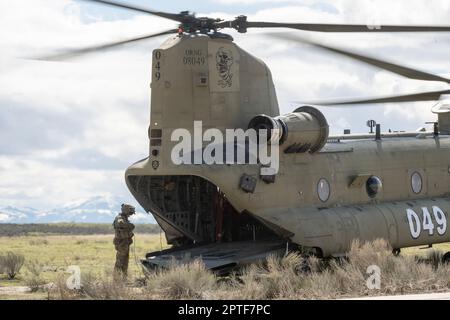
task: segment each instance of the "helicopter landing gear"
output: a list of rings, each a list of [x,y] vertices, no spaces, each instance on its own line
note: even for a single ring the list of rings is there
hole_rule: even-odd
[[[442,262],[445,264],[449,264],[450,262],[450,252],[447,252],[447,254],[446,252],[442,258]]]
[[[401,251],[401,249],[393,249],[392,254],[396,257],[398,257],[400,255]]]

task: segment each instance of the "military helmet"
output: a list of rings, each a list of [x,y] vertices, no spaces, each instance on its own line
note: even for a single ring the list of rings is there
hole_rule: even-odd
[[[123,214],[131,215],[135,214],[135,207],[127,204],[122,204],[121,209]]]

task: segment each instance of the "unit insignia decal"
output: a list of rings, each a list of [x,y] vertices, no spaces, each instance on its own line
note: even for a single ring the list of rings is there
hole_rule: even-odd
[[[233,83],[233,73],[231,72],[231,68],[234,62],[232,51],[223,47],[220,47],[216,55],[216,66],[219,73],[220,79],[218,83],[222,88],[231,87]]]

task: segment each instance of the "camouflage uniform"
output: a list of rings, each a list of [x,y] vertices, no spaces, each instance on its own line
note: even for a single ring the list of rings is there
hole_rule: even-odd
[[[128,217],[135,213],[134,207],[127,205],[122,205],[122,211],[115,219],[113,224],[115,231],[114,243],[116,251],[115,275],[119,276],[126,277],[128,269],[129,259],[129,250],[130,246],[133,242],[132,238],[134,235],[133,231],[135,227],[130,221],[129,223]]]

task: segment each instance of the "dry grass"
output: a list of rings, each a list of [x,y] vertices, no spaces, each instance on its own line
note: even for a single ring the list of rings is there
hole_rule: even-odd
[[[83,289],[77,292],[66,290],[64,282],[57,283],[50,296],[54,299],[329,299],[375,295],[409,294],[416,293],[448,291],[450,287],[450,265],[445,265],[437,261],[441,254],[436,252],[429,253],[429,259],[419,258],[410,255],[395,257],[386,242],[379,240],[370,243],[362,244],[355,241],[347,259],[335,260],[324,262],[314,258],[306,258],[294,253],[280,258],[270,257],[264,264],[247,267],[242,273],[219,279],[205,268],[200,261],[182,265],[174,265],[167,270],[162,270],[147,274],[146,279],[141,279],[140,285],[130,283],[114,282],[112,276],[107,274],[97,277],[91,275],[83,280]],[[369,289],[366,284],[368,278],[367,267],[377,265],[381,271],[381,287],[378,291]]]
[[[144,274],[135,262],[133,249],[130,254],[130,267],[129,282],[114,282],[111,271],[115,258],[115,252],[110,234],[98,236],[51,236],[0,238],[0,254],[9,251],[25,256],[26,262],[16,280],[8,280],[0,275],[0,286],[28,286],[37,294],[24,294],[24,299],[47,296],[53,299],[249,299],[330,299],[372,295],[383,295],[449,291],[450,266],[441,264],[442,250],[405,250],[398,258],[392,255],[391,250],[384,241],[376,241],[366,244],[354,243],[347,259],[325,261],[292,253],[284,257],[270,257],[265,263],[248,267],[239,274],[235,274],[225,278],[219,278],[211,273],[198,261],[186,265],[174,265],[168,269]],[[138,236],[136,243],[136,258],[142,258],[146,252],[159,250],[160,240],[158,235]],[[69,276],[65,271],[69,265],[79,265],[82,273],[82,289],[74,291],[67,289],[66,281]],[[381,290],[369,290],[366,284],[367,277],[367,266],[376,265],[381,269]],[[54,283],[47,294],[47,287],[43,284]]]
[[[27,262],[33,262],[38,261],[42,266],[40,277],[48,283],[56,281],[56,278],[60,272],[64,272],[69,266],[76,265],[80,267],[82,273],[94,273],[99,274],[110,268],[114,265],[116,252],[113,243],[113,235],[82,235],[78,236],[74,235],[40,235],[38,236],[0,237],[0,255],[3,255],[9,251],[25,256]],[[145,257],[146,253],[159,250],[161,245],[160,239],[160,235],[150,235],[136,234],[135,244],[131,247],[130,257],[129,272],[132,277],[142,276],[142,272],[136,261]],[[21,286],[25,285],[31,275],[24,271],[29,271],[26,263],[25,267],[17,277],[17,281],[13,282],[9,281],[5,276],[0,275],[0,286]],[[165,249],[167,246],[162,236],[162,244]]]
[[[38,239],[33,239],[29,241],[29,245],[32,246],[44,246],[49,244],[48,240],[47,239],[37,238]]]
[[[175,265],[166,270],[160,270],[147,275],[147,291],[150,295],[154,293],[164,299],[201,299],[208,298],[208,294],[216,288],[217,279],[212,273],[206,270],[202,262],[197,260],[189,264]]]
[[[149,299],[143,287],[138,287],[134,284],[120,279],[114,279],[112,272],[113,271],[102,274],[93,274],[95,273],[82,274],[81,283],[81,289],[69,290],[66,282],[68,277],[61,273],[54,284],[48,288],[48,298],[52,300],[128,300]]]
[[[9,280],[7,275],[0,272],[0,287],[10,287],[11,292],[0,291],[0,300],[7,299],[48,299],[47,289],[51,283],[56,284],[61,279],[67,279],[70,275],[66,271],[69,266],[75,265],[81,268],[82,278],[91,274],[100,275],[113,267],[115,260],[115,249],[112,241],[114,235],[28,235],[30,236],[7,237],[0,237],[0,255],[4,255],[8,250],[24,256],[26,260],[25,265],[14,280]],[[138,260],[143,258],[147,252],[159,250],[162,243],[163,249],[167,246],[162,236],[151,234],[136,234],[135,244],[131,247],[129,268],[130,280],[143,276]],[[31,292],[18,292],[13,294],[15,288],[24,286],[31,288]],[[107,280],[106,276],[95,276],[99,280]],[[100,299],[101,295],[94,295]]]
[[[42,289],[42,288],[46,283],[45,278],[44,280],[41,276],[44,269],[44,266],[40,261],[36,260],[30,260],[25,263],[25,266],[27,270],[27,274],[24,279],[26,285],[30,288],[33,293],[38,291]]]
[[[66,283],[66,277],[61,275],[49,290],[49,298],[54,299],[61,300],[72,299],[105,300],[144,299],[209,299],[208,293],[214,290],[217,285],[216,276],[206,270],[203,264],[199,261],[195,261],[189,264],[178,265],[166,270],[160,270],[153,273],[147,273],[147,277],[140,279],[135,279],[135,281],[125,281],[115,278],[112,272],[107,272],[101,275],[91,273],[82,275],[80,290],[68,290]]]

